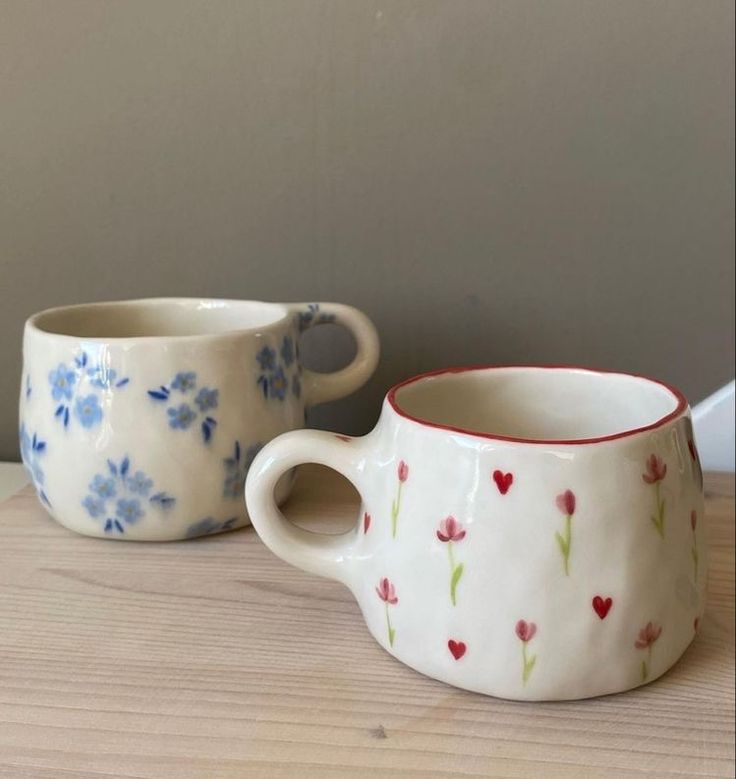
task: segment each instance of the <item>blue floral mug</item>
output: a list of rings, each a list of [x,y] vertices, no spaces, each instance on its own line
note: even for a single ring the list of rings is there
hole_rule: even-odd
[[[242,497],[246,472],[259,449],[278,434],[304,426],[306,407],[347,395],[362,385],[374,372],[380,351],[376,329],[364,314],[349,306],[329,303],[287,304],[229,300],[165,298],[90,304],[48,309],[26,321],[23,348],[24,363],[20,402],[20,441],[22,458],[44,508],[63,526],[86,535],[120,539],[159,541],[181,539],[238,528],[248,523]],[[354,335],[358,351],[352,363],[338,372],[323,374],[304,369],[299,358],[299,335],[307,329],[327,322],[342,325]],[[287,497],[292,480],[280,484],[279,501]]]

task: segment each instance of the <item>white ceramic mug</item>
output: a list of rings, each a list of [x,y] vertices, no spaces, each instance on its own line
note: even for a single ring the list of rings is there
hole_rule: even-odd
[[[376,330],[364,314],[349,306],[329,303],[291,304],[199,299],[154,299],[81,305],[47,310],[30,318],[25,325],[23,377],[20,400],[21,453],[43,505],[58,522],[81,534],[133,540],[174,540],[237,528],[248,522],[241,497],[246,473],[258,449],[277,434],[304,425],[306,407],[350,394],[372,375],[380,352]],[[347,368],[326,375],[302,369],[298,348],[300,332],[325,322],[345,326],[357,341],[357,356]],[[285,498],[290,482],[280,484],[279,499]]]
[[[272,441],[258,454],[246,481],[246,498],[253,526],[267,546],[285,560],[308,571],[339,580],[352,590],[375,639],[399,660],[425,674],[459,687],[511,699],[542,700],[582,698],[625,690],[656,678],[673,665],[693,639],[703,608],[706,574],[702,481],[686,399],[675,389],[643,377],[573,368],[495,367],[446,370],[410,379],[389,391],[377,427],[365,437],[353,438],[315,431],[290,432]],[[337,537],[308,533],[288,523],[274,504],[273,489],[282,474],[304,461],[321,463],[337,470],[353,483],[363,499],[355,529]]]

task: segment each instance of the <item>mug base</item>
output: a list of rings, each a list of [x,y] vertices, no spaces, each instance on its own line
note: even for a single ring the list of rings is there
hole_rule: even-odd
[[[542,693],[536,693],[531,687],[522,687],[516,691],[503,690],[480,683],[460,683],[447,675],[399,656],[366,624],[372,637],[381,648],[395,660],[422,675],[449,686],[490,697],[517,702],[559,702],[583,700],[625,693],[650,684],[668,673],[680,662],[695,639],[695,633],[687,642],[681,651],[662,668],[656,670],[645,680],[632,680],[630,684],[612,685],[584,691],[570,689],[571,685],[562,684],[556,689],[548,689]]]

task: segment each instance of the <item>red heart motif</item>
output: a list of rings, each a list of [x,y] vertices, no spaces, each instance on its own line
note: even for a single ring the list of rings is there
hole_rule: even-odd
[[[595,596],[592,601],[592,605],[594,610],[601,620],[605,619],[611,608],[613,602],[611,596],[604,599],[600,596]]]
[[[364,513],[363,524],[364,534],[367,533],[370,526],[372,520],[371,515],[367,512]]]
[[[456,641],[451,638],[448,642],[448,647],[455,660],[458,660],[462,658],[466,652],[467,648],[466,644],[461,641]]]
[[[492,475],[492,476],[501,495],[506,495],[513,482],[514,477],[512,473],[504,473],[500,470],[495,470]]]

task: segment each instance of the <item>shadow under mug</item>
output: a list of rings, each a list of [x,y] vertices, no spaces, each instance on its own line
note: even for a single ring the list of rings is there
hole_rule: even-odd
[[[362,385],[374,372],[380,351],[375,328],[364,314],[349,306],[331,303],[289,304],[226,300],[165,298],[90,304],[51,309],[32,316],[25,324],[23,351],[24,362],[20,401],[20,441],[22,458],[44,507],[59,523],[81,534],[120,539],[159,541],[188,538],[242,527],[248,520],[242,498],[245,476],[259,448],[278,434],[304,426],[305,408],[347,395]],[[351,365],[327,375],[304,369],[299,356],[299,336],[308,329],[328,322],[346,327],[354,337],[358,351]],[[279,486],[278,501],[286,498],[292,482],[286,477]]]
[[[410,379],[388,392],[376,429],[361,439],[314,431],[289,432],[268,444],[256,457],[246,482],[246,500],[254,528],[268,547],[289,563],[346,584],[356,597],[372,636],[393,656],[424,674],[462,688],[511,699],[554,700],[582,698],[626,690],[659,677],[678,660],[695,635],[704,606],[706,574],[702,479],[687,403],[681,392],[656,381],[633,375],[558,367],[490,367],[446,370]],[[309,533],[287,522],[274,503],[273,490],[283,473],[306,461],[335,468],[355,485],[363,501],[355,528],[336,537]]]

